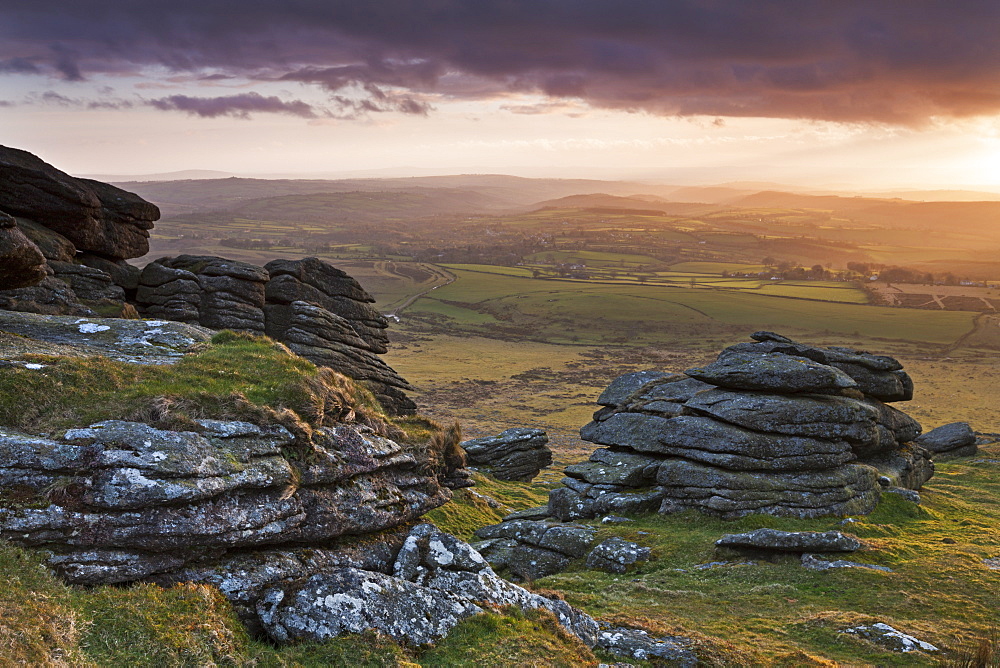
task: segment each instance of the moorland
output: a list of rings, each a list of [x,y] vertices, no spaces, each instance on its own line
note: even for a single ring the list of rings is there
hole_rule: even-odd
[[[350,272],[377,298],[379,309],[395,319],[388,362],[414,384],[421,413],[444,422],[459,420],[467,437],[492,434],[511,426],[544,427],[552,440],[555,464],[532,483],[503,483],[483,478],[427,518],[463,539],[511,511],[540,505],[565,465],[585,459],[594,446],[578,439],[602,388],[621,373],[642,369],[683,370],[707,361],[754,330],[771,329],[817,345],[845,345],[897,356],[915,381],[916,394],[904,409],[928,428],[963,419],[984,435],[1000,432],[1000,411],[992,381],[1000,361],[1000,331],[997,327],[1000,231],[993,228],[1000,205],[994,201],[920,201],[921,193],[882,197],[778,192],[729,187],[694,189],[628,183],[520,180],[503,177],[459,177],[431,180],[327,182],[255,182],[239,179],[125,185],[165,208],[144,261],[178,253],[215,254],[256,262],[315,253]],[[760,528],[823,530],[839,528],[840,518],[784,519],[756,515],[729,522],[692,514],[640,517],[626,526],[599,526],[601,536],[616,535],[654,548],[652,560],[625,576],[598,574],[578,566],[530,584],[605,619],[696,639],[700,659],[710,665],[986,665],[997,659],[996,571],[987,565],[1000,556],[997,445],[988,445],[977,459],[943,463],[922,491],[920,506],[888,494],[875,512],[852,523],[849,530],[873,547],[864,560],[892,570],[816,573],[789,562],[700,569],[717,557],[712,542],[723,533]],[[6,547],[0,557],[12,579],[8,599],[38,598],[16,627],[43,652],[57,644],[70,662],[116,665],[155,658],[164,665],[250,663],[261,665],[399,664],[458,665],[474,655],[481,665],[588,665],[610,658],[574,644],[545,618],[505,613],[468,620],[437,646],[417,651],[367,637],[278,650],[249,638],[216,593],[205,586],[110,588],[85,593],[62,586],[39,570],[37,556]],[[842,628],[878,620],[945,648],[942,654],[899,655],[844,634]],[[888,299],[885,294],[913,294],[918,298]]]

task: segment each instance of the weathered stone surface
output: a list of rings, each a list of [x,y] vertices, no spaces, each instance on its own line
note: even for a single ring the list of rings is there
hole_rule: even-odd
[[[588,568],[597,569],[612,573],[625,574],[631,566],[649,559],[652,548],[642,547],[635,543],[618,537],[612,537],[601,542],[587,556],[586,564]]]
[[[159,216],[158,208],[133,194],[104,183],[71,177],[28,152],[0,146],[0,208],[11,214],[31,219],[69,239],[77,249],[94,252],[115,259],[138,257],[148,252],[148,231]]]
[[[589,424],[580,434],[583,439],[602,444],[627,447],[637,451],[676,456],[733,470],[748,470],[799,471],[831,468],[855,459],[849,444],[845,441],[770,434],[745,429],[704,417],[684,416],[669,419],[633,413],[619,413],[601,422]]]
[[[417,645],[439,640],[463,619],[481,613],[483,609],[471,601],[448,592],[423,586],[384,574],[345,567],[312,576],[304,582],[273,588],[265,593],[257,605],[257,612],[268,635],[276,641],[309,640],[318,641],[331,639],[346,633],[362,633],[372,628],[382,634]]]
[[[16,218],[17,226],[38,248],[46,260],[69,262],[73,261],[77,255],[76,247],[68,239],[54,231],[30,219],[20,217]]]
[[[915,651],[930,652],[940,651],[937,647],[897,630],[887,624],[879,622],[871,625],[864,625],[846,629],[841,632],[852,634],[866,639],[880,646],[897,652],[906,653]]]
[[[651,636],[645,630],[620,627],[611,627],[600,630],[597,647],[617,655],[639,660],[656,662],[658,658],[677,668],[693,668],[698,665],[698,657],[691,648],[692,642],[688,639],[676,636],[657,638]]]
[[[665,496],[659,512],[670,513],[693,508],[726,518],[734,518],[758,512],[784,516],[807,517],[866,514],[873,510],[879,498],[878,472],[870,466],[850,464],[831,469],[811,472],[773,472],[763,473],[730,471],[716,467],[678,459],[665,461],[659,469],[657,480]]]
[[[287,305],[271,304],[265,306],[266,325],[265,331],[269,336],[285,343],[292,351],[321,366],[327,366],[354,379],[364,382],[388,410],[395,413],[413,412],[415,405],[403,392],[411,389],[408,383],[381,359],[363,345],[359,336],[345,319],[323,308],[307,302],[297,301]]]
[[[0,291],[0,310],[49,315],[69,315],[88,316],[97,315],[91,308],[81,303],[72,289],[67,283],[48,274],[42,281],[29,287]],[[47,273],[52,270],[46,266]]]
[[[271,637],[280,641],[295,639],[324,640],[348,632],[359,633],[371,628],[400,640],[420,645],[441,638],[460,621],[483,610],[482,606],[516,606],[522,609],[542,608],[551,611],[566,629],[592,647],[597,640],[598,626],[593,619],[563,602],[533,594],[498,577],[480,555],[468,545],[428,525],[419,525],[413,529],[400,550],[390,575],[347,566],[331,569],[303,580],[280,584],[267,590],[255,604],[261,623]]]
[[[49,316],[0,310],[0,330],[27,337],[32,340],[67,347],[79,356],[102,355],[113,359],[139,364],[166,364],[176,362],[195,345],[208,340],[213,332],[200,327],[175,322],[163,321],[65,316]]]
[[[266,296],[269,303],[284,304],[300,301],[312,303],[346,319],[373,353],[381,354],[387,351],[388,339],[384,332],[389,322],[370,304],[375,301],[356,281],[344,272],[317,258],[312,257],[299,260],[276,260],[264,265],[271,278],[267,285]]]
[[[920,431],[919,423],[901,412],[877,401],[830,395],[783,395],[715,389],[700,394],[685,403],[685,407],[698,413],[742,427],[758,431],[847,441],[856,455],[863,456],[893,449],[901,442],[913,440]]]
[[[141,270],[137,267],[129,264],[123,260],[113,261],[91,253],[81,253],[76,256],[76,260],[82,264],[102,271],[109,275],[114,283],[123,289],[130,299],[134,299],[134,293],[138,287]]]
[[[624,450],[612,450],[605,447],[592,452],[589,462],[567,466],[565,470],[566,475],[593,484],[610,484],[634,487],[646,487],[655,483],[656,473],[662,460],[656,457]]]
[[[263,332],[265,328],[264,317],[264,287],[269,275],[263,268],[252,264],[214,256],[183,255],[170,258],[162,258],[156,262],[170,269],[187,272],[195,277],[200,295],[197,308],[199,325],[215,329],[231,329],[240,331]]]
[[[592,486],[583,492],[566,487],[556,489],[550,492],[548,509],[550,515],[564,521],[587,519],[610,513],[640,513],[656,511],[662,503],[665,494],[658,488],[640,488],[624,491],[603,490]]]
[[[744,352],[749,353],[779,353],[803,357],[838,368],[848,374],[858,383],[858,388],[867,395],[885,402],[911,400],[913,388],[912,381],[902,369],[901,364],[893,358],[842,347],[819,348],[798,343],[770,332],[756,332],[750,336],[757,342],[737,344],[726,349],[723,354]]]
[[[283,448],[293,439],[282,427],[264,428],[246,423],[205,421],[202,433],[165,431],[139,423],[112,421],[67,431],[59,441],[9,433],[0,434],[0,451],[6,455],[0,468],[0,481],[19,475],[21,483],[56,501],[44,508],[0,508],[0,536],[19,544],[51,547],[60,560],[53,563],[68,579],[85,584],[128,581],[213,554],[268,545],[319,544],[339,536],[372,533],[410,521],[451,497],[434,479],[421,473],[417,460],[395,443],[348,424],[318,429],[312,444],[315,455],[306,465],[288,457]]]
[[[45,258],[38,246],[17,227],[12,217],[0,211],[0,291],[27,287],[38,283],[46,277]]]
[[[922,432],[918,422],[879,399],[898,399],[913,388],[897,359],[839,347],[821,348],[803,345],[771,332],[756,332],[753,341],[727,347],[712,364],[680,374],[651,371],[629,374],[613,381],[599,403],[606,404],[581,431],[581,439],[611,447],[596,451],[590,462],[568,466],[562,488],[550,492],[549,513],[565,521],[593,517],[611,511],[638,512],[652,499],[660,499],[660,513],[694,508],[731,518],[754,512],[807,517],[871,512],[885,485],[918,488],[934,472],[931,463],[912,442]]]
[[[473,439],[460,444],[466,452],[469,464],[501,480],[529,481],[539,474],[540,470],[552,462],[552,451],[546,446],[548,438],[544,430],[528,428],[511,428],[496,436]]]
[[[704,367],[686,370],[686,374],[701,381],[721,387],[743,390],[773,391],[787,393],[807,392],[812,393],[838,393],[842,390],[857,387],[857,382],[842,371],[806,358],[780,353],[764,353],[730,352],[728,348],[715,362]]]
[[[491,541],[483,544],[484,556],[497,568],[505,567],[515,576],[522,579],[532,580],[561,571],[575,558],[582,557],[590,548],[594,540],[595,529],[578,525],[564,525],[552,522],[521,520],[511,520],[476,530],[476,536]]]
[[[801,562],[803,567],[809,570],[820,571],[825,571],[833,569],[850,568],[857,568],[887,572],[893,572],[890,568],[878,565],[861,563],[847,560],[825,560],[813,554],[806,553],[801,556]]]
[[[955,422],[938,427],[917,438],[915,442],[922,447],[930,451],[934,460],[938,461],[974,455],[978,450],[976,434],[966,422]]]
[[[864,459],[864,463],[876,468],[880,475],[886,477],[890,485],[912,490],[917,490],[934,475],[934,465],[931,452],[916,444],[907,444],[897,449],[876,457]]]
[[[715,542],[718,547],[784,552],[853,552],[861,549],[862,543],[855,538],[836,531],[820,532],[790,532],[764,528],[740,534],[727,534]]]
[[[599,405],[616,407],[624,404],[629,397],[640,388],[649,383],[655,381],[669,379],[678,380],[684,378],[683,374],[669,373],[653,370],[625,374],[617,378],[602,392],[597,401]]]
[[[54,273],[54,277],[67,283],[79,300],[91,302],[106,300],[124,302],[125,296],[124,290],[113,281],[110,275],[103,271],[82,264],[54,261],[49,261],[49,265]]]

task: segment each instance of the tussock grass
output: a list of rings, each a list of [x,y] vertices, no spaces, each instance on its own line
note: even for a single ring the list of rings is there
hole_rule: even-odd
[[[43,369],[8,368],[0,371],[0,424],[32,433],[50,433],[67,428],[109,419],[137,420],[165,428],[200,429],[194,420],[205,418],[243,420],[258,424],[282,424],[306,442],[313,428],[344,422],[366,424],[382,435],[403,439],[405,430],[391,423],[369,390],[328,368],[319,368],[268,338],[223,331],[173,366],[138,366],[101,357],[87,358],[31,356],[32,360],[45,365]]]

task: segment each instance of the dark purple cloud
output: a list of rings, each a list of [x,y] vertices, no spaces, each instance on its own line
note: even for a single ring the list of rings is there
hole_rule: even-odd
[[[428,93],[457,98],[486,97],[516,91],[582,99],[592,105],[672,115],[754,116],[916,124],[933,117],[960,117],[1000,111],[1000,3],[977,0],[914,0],[883,2],[864,0],[496,0],[245,0],[238,5],[200,0],[75,0],[6,0],[0,8],[0,73],[6,63],[26,64],[71,81],[102,72],[119,73],[157,67],[198,76],[296,82],[323,87],[339,102],[426,114]],[[364,91],[361,102],[347,91]]]
[[[240,118],[249,118],[251,113],[274,113],[287,114],[307,118],[316,118],[317,115],[311,105],[299,100],[287,102],[275,96],[266,97],[254,92],[250,92],[230,96],[210,97],[195,97],[184,95],[175,95],[146,101],[149,105],[158,109],[183,111],[193,115],[209,118],[224,116]]]

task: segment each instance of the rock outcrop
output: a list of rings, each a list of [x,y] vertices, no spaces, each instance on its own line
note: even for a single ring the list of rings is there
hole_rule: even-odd
[[[855,538],[836,531],[818,532],[790,532],[764,528],[740,534],[726,534],[716,542],[716,546],[753,553],[760,552],[798,553],[813,552],[853,552],[861,549],[862,543]]]
[[[450,498],[433,477],[421,473],[417,459],[394,442],[352,424],[315,430],[308,460],[294,457],[293,436],[281,427],[263,428],[244,422],[201,421],[202,433],[160,430],[141,423],[110,421],[67,431],[61,438],[53,439],[0,430],[0,486],[33,494],[42,502],[39,507],[0,508],[0,536],[15,543],[52,549],[51,565],[69,582],[84,584],[130,581],[174,570],[199,560],[224,558],[231,551],[270,546],[319,544],[341,536],[373,533],[411,521]]]
[[[466,452],[468,461],[471,466],[500,480],[529,481],[538,475],[541,469],[552,463],[552,451],[547,447],[548,437],[543,430],[531,428],[510,428],[496,436],[479,438],[463,442],[461,446]]]
[[[134,307],[145,317],[182,322],[218,330],[227,329],[270,335],[317,365],[329,367],[365,384],[388,411],[398,414],[414,412],[415,404],[405,393],[413,388],[378,356],[388,350],[387,321],[373,306],[374,299],[348,274],[317,258],[272,261],[264,267],[219,257],[185,255],[156,259],[141,270],[124,261],[147,253],[149,230],[159,215],[158,209],[138,196],[100,182],[71,177],[27,152],[0,146],[0,309],[44,314],[86,316],[135,314]]]
[[[474,545],[495,568],[506,568],[514,577],[525,580],[532,580],[559,572],[566,568],[574,558],[582,557],[588,553],[594,541],[596,531],[591,527],[547,521],[511,520],[478,529],[474,535],[484,540]]]
[[[421,644],[438,640],[463,619],[500,605],[547,610],[590,647],[597,643],[598,622],[562,601],[543,597],[501,579],[471,546],[426,524],[408,528],[421,514],[444,503],[451,494],[423,471],[413,454],[362,426],[343,424],[314,431],[309,457],[295,457],[293,436],[281,426],[263,427],[243,422],[201,420],[201,432],[161,430],[142,423],[109,421],[69,431],[55,440],[0,428],[0,489],[21,501],[0,506],[0,537],[15,544],[47,550],[49,566],[69,583],[84,585],[145,581],[158,583],[195,582],[217,585],[252,631],[265,633],[275,641],[318,640],[374,629],[397,640]]]
[[[955,422],[938,427],[918,437],[915,442],[932,453],[933,461],[944,461],[955,458],[975,455],[978,451],[977,436],[967,422]]]
[[[8,147],[0,147],[0,209],[14,216],[26,218],[62,236],[78,250],[90,252],[111,259],[138,258],[148,252],[149,231],[159,216],[158,208],[138,196],[105,183],[72,177],[28,152]]]
[[[229,329],[267,335],[285,344],[294,352],[320,366],[326,366],[363,383],[389,412],[398,414],[414,412],[415,404],[404,393],[413,388],[378,356],[387,351],[386,320],[372,305],[374,299],[348,274],[317,258],[272,261],[263,267],[213,256],[183,256],[159,258],[147,265],[138,276],[135,301],[140,313],[146,316],[198,324],[214,329]]]
[[[674,512],[691,508],[729,518],[757,512],[805,517],[870,513],[885,485],[917,489],[934,473],[929,452],[913,442],[922,431],[918,422],[884,402],[906,400],[912,396],[913,384],[896,359],[848,349],[811,347],[768,332],[757,332],[751,341],[726,348],[712,364],[680,374],[651,371],[629,374],[613,381],[597,401],[604,406],[581,431],[581,438],[608,447],[597,450],[587,463],[567,467],[563,487],[550,493],[549,513],[565,521],[615,512]]]

